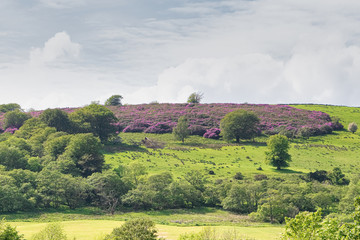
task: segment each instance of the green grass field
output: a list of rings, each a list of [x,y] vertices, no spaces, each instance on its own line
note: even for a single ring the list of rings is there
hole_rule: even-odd
[[[78,240],[91,240],[109,233],[111,232],[113,228],[121,226],[122,221],[98,220],[80,220],[76,221],[72,221],[60,222],[70,240],[74,237]],[[247,227],[225,226],[215,226],[214,229],[219,233],[231,230],[236,230],[237,233],[247,238],[268,240],[278,238],[283,230],[283,228],[278,226]],[[184,227],[161,225],[156,225],[158,231],[158,235],[163,237],[168,240],[176,240],[181,234],[193,232],[200,232],[204,227]],[[11,226],[16,226],[17,230],[27,239],[45,227],[47,223],[29,222],[11,222]]]
[[[312,137],[308,139],[292,139],[290,153],[293,157],[289,168],[279,171],[265,163],[266,137],[255,138],[255,142],[243,142],[239,144],[229,144],[221,140],[206,139],[198,136],[192,136],[183,143],[174,140],[171,134],[160,135],[140,133],[121,133],[122,144],[117,146],[107,146],[105,156],[106,163],[112,168],[123,166],[135,161],[141,162],[147,167],[149,174],[153,174],[165,171],[171,172],[174,178],[181,178],[187,171],[198,170],[207,175],[211,181],[220,178],[231,178],[239,171],[247,178],[252,178],[257,174],[264,174],[270,176],[289,176],[306,173],[317,170],[331,170],[335,167],[340,167],[347,178],[360,172],[360,137],[358,133],[353,134],[345,130],[335,132],[329,135]],[[248,217],[234,214],[225,211],[207,208],[191,210],[175,210],[140,212],[119,212],[113,216],[104,214],[95,209],[84,209],[75,211],[63,210],[59,212],[27,213],[2,215],[27,237],[45,227],[45,222],[54,221],[61,221],[69,237],[74,236],[78,239],[93,239],[98,235],[108,233],[124,221],[132,218],[145,217],[149,218],[157,223],[160,234],[168,239],[175,239],[182,233],[194,231],[201,231],[202,226],[209,225],[214,226],[220,231],[233,228],[250,238],[261,239],[276,239],[283,230],[283,226],[257,223],[249,221]],[[326,112],[333,117],[339,117],[345,128],[351,122],[360,122],[360,108],[320,105],[293,105],[299,108]],[[166,148],[154,150],[134,144],[139,142],[146,137],[165,144]],[[210,175],[208,171],[214,171],[215,175]]]

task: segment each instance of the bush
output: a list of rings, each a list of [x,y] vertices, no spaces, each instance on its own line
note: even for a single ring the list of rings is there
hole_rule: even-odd
[[[220,137],[220,131],[221,133],[220,129],[216,128],[212,128],[212,129],[207,130],[205,134],[202,136],[205,138],[215,139],[219,139]]]
[[[42,230],[38,233],[33,235],[31,238],[31,240],[67,240],[67,237],[63,229],[60,224],[56,223],[53,223],[49,224]]]
[[[203,126],[197,125],[192,125],[189,127],[190,135],[194,135],[203,136],[207,131]]]
[[[6,224],[4,220],[1,220],[0,223],[0,239],[3,240],[20,240],[24,239],[22,234],[21,236],[16,230],[16,228],[12,227],[8,224]]]
[[[31,117],[29,114],[22,112],[19,110],[14,110],[16,111],[7,112],[4,116],[4,124],[3,126],[5,129],[10,127],[11,128],[19,128],[23,125],[25,121],[31,118]]]
[[[355,133],[357,131],[358,127],[356,123],[354,122],[353,122],[349,124],[348,127],[348,131],[353,132],[351,133]]]
[[[153,133],[158,134],[171,133],[172,131],[172,126],[168,123],[163,122],[159,122],[154,125],[151,126],[144,130],[146,131],[143,132],[148,133]]]
[[[157,229],[156,231],[155,224],[151,220],[143,219],[135,219],[125,222],[121,227],[117,228],[114,228],[111,234],[105,237],[105,240],[156,240],[157,238]]]
[[[239,180],[243,180],[244,179],[244,175],[240,172],[237,172],[234,177],[234,179]]]
[[[124,134],[126,132],[142,132],[150,126],[150,124],[146,122],[137,121],[132,124],[131,124],[123,129]]]
[[[258,174],[254,176],[254,180],[256,181],[267,180],[268,179],[267,175],[262,174]]]

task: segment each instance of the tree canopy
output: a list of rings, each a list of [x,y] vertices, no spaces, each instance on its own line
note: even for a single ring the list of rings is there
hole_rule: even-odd
[[[106,106],[118,106],[122,105],[121,100],[124,98],[120,95],[112,95],[111,97],[106,100],[105,105]]]
[[[99,137],[102,142],[106,141],[110,137],[116,133],[117,128],[113,125],[117,120],[117,119],[111,110],[101,105],[97,104],[92,104],[77,110],[70,114],[70,120],[73,121],[76,126],[78,132],[84,132],[82,133],[90,132]]]
[[[237,110],[227,114],[221,121],[220,124],[221,132],[223,137],[226,141],[230,141],[234,139],[238,142],[242,139],[250,139],[254,137],[259,133],[258,124],[260,121],[258,117],[252,112],[241,110]]]
[[[288,152],[288,151],[290,147],[289,142],[287,137],[279,134],[270,137],[267,143],[268,147],[268,151],[266,153],[266,160],[270,165],[275,166],[279,170],[283,167],[288,167],[291,160],[291,156]]]
[[[200,101],[201,101],[203,97],[203,93],[199,92],[195,92],[191,94],[188,98],[187,102],[190,103],[200,103]]]
[[[189,136],[188,122],[185,116],[181,116],[178,120],[177,126],[173,129],[173,134],[175,138],[175,139],[180,140],[184,143],[185,138]]]

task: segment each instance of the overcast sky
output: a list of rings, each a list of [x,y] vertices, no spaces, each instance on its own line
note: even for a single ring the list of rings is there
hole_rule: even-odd
[[[135,104],[154,102],[185,102],[192,92],[199,91],[204,93],[203,102],[266,103],[317,103],[356,106],[360,106],[360,0],[222,0],[20,0],[0,0],[0,103],[17,102],[24,108],[44,109],[50,107],[73,107],[86,105],[93,101],[103,102],[114,93],[124,96],[123,103]]]

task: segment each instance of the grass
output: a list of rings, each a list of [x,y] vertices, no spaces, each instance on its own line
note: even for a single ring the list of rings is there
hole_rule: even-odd
[[[87,240],[96,239],[96,237],[102,236],[111,232],[113,228],[121,226],[124,221],[98,220],[83,220],[79,221],[72,221],[60,222],[70,240],[74,237],[78,240]],[[278,226],[247,227],[227,226],[215,226],[214,229],[219,233],[231,230],[235,230],[238,233],[249,238],[267,240],[279,238],[281,232],[283,232],[283,228]],[[199,226],[191,227],[185,227],[162,225],[156,225],[158,231],[158,235],[163,237],[168,240],[177,240],[181,233],[199,232],[204,228]],[[11,222],[11,226],[16,226],[17,230],[28,240],[33,234],[38,232],[46,226],[46,223],[30,222]]]

